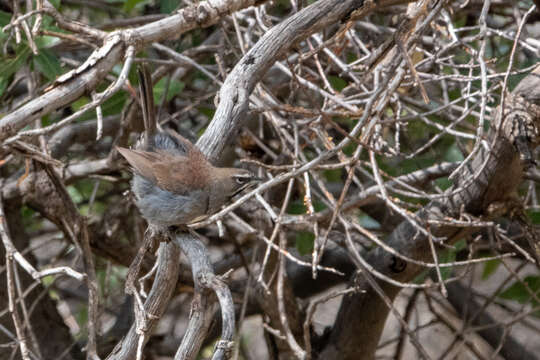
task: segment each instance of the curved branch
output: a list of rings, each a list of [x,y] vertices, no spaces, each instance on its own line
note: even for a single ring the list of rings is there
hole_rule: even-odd
[[[29,125],[35,120],[55,110],[68,105],[84,94],[92,92],[111,70],[115,64],[121,60],[125,50],[128,46],[133,46],[136,52],[155,41],[170,40],[198,27],[206,27],[216,23],[225,16],[233,12],[251,6],[261,4],[267,0],[208,0],[194,5],[183,8],[173,15],[161,20],[135,28],[115,31],[108,36],[101,47],[93,52],[87,61],[79,67],[61,76],[53,85],[54,87],[42,95],[34,99],[0,119],[0,141],[12,136],[25,126]]]
[[[514,130],[518,121],[530,123],[538,129],[540,125],[540,86],[540,65],[520,83],[506,101],[504,110],[499,109],[496,113],[493,125],[488,135],[493,144],[490,150],[482,148],[474,159],[462,171],[456,185],[447,190],[447,194],[453,194],[439,202],[433,201],[417,214],[418,218],[424,218],[433,238],[445,238],[445,244],[451,244],[467,235],[472,229],[456,227],[443,220],[459,216],[464,211],[475,216],[491,216],[490,209],[494,204],[511,202],[513,194],[520,183],[523,175],[523,169],[515,143],[516,137]],[[378,343],[389,309],[360,274],[353,277],[352,281],[366,292],[345,297],[342,303],[332,333],[320,358],[345,359],[363,359],[372,358]],[[428,239],[422,234],[408,221],[403,221],[392,233],[386,243],[400,254],[422,261],[430,261],[431,257]],[[410,282],[424,269],[420,266],[405,262],[382,249],[377,248],[366,256],[366,260],[377,271],[395,280],[402,282]],[[378,282],[389,298],[394,299],[401,289],[386,282]],[[484,164],[483,170],[473,182],[469,181]],[[537,147],[538,143],[532,142],[528,146]],[[438,223],[429,224],[430,220],[439,220]],[[502,123],[500,135],[497,128]],[[530,99],[535,102],[530,103],[525,100]],[[370,334],[365,336],[358,336],[358,334]]]
[[[219,105],[212,121],[197,143],[198,148],[212,161],[217,161],[225,146],[238,129],[248,109],[248,99],[254,88],[268,70],[284,52],[292,48],[298,41],[302,40],[311,34],[333,24],[338,23],[351,16],[354,11],[356,16],[364,16],[376,10],[392,5],[407,3],[413,0],[382,0],[377,2],[356,0],[319,0],[270,29],[242,58],[227,77],[219,93],[220,98]]]
[[[220,277],[215,275],[208,252],[204,244],[191,233],[178,232],[175,240],[189,260],[191,265],[195,287],[195,292],[190,319],[186,333],[174,359],[195,359],[207,335],[214,311],[210,297],[214,291],[221,307],[222,321],[222,330],[221,339],[217,344],[212,359],[226,359],[230,357],[235,327],[235,310],[230,290]]]
[[[174,291],[179,272],[179,264],[180,250],[176,243],[172,242],[161,242],[158,252],[158,265],[155,278],[150,293],[144,304],[144,313],[148,314],[143,329],[137,329],[137,325],[133,324],[127,334],[122,341],[117,344],[115,348],[107,358],[108,360],[135,359],[140,336],[142,336],[143,345],[147,341],[159,319],[166,309],[170,299]]]

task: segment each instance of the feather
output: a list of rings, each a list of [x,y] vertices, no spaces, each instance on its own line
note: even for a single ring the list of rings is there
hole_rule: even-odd
[[[179,194],[187,194],[190,190],[203,189],[208,182],[209,170],[210,165],[207,161],[201,162],[195,158],[178,155],[174,155],[164,150],[149,151],[135,150],[118,147],[116,148],[120,153],[128,162],[133,169],[135,173],[148,179],[164,190],[170,191]]]
[[[154,172],[152,168],[152,161],[149,154],[152,153],[136,150],[132,150],[125,148],[119,147],[115,147],[119,152],[127,161],[134,170],[137,173],[147,178],[152,181],[156,182],[156,177],[154,176]]]

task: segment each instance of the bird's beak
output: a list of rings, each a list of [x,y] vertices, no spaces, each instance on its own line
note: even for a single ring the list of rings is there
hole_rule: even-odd
[[[256,186],[265,180],[264,179],[264,178],[253,176],[248,183],[246,187],[247,188],[252,188]]]
[[[253,176],[250,180],[246,185],[242,187],[242,190],[252,189],[254,188],[265,179]]]
[[[252,176],[249,180],[249,181],[244,184],[243,186],[236,190],[234,194],[230,197],[234,197],[236,196],[245,190],[254,188],[255,187],[261,182],[265,179],[257,177],[256,176]]]

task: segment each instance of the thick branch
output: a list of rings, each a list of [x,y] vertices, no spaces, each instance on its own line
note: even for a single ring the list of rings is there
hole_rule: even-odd
[[[351,0],[320,0],[303,9],[271,29],[248,51],[229,74],[220,91],[220,102],[212,121],[196,145],[213,161],[218,160],[224,148],[240,126],[248,109],[248,99],[254,88],[268,70],[285,52],[293,47],[299,41],[304,39],[311,34],[333,24],[338,23],[360,8],[363,16],[377,9],[392,5],[410,2],[409,0],[382,0],[374,3],[365,2],[370,5],[364,6],[365,1]]]
[[[144,304],[144,312],[147,316],[144,328],[137,328],[137,324],[133,324],[127,334],[121,342],[119,342],[107,359],[111,360],[130,359],[135,359],[139,340],[142,336],[143,345],[147,341],[153,329],[165,311],[173,293],[178,276],[179,270],[179,264],[180,250],[176,243],[172,242],[162,242],[158,251],[158,265],[155,278],[150,292]]]
[[[525,120],[519,117],[528,117],[537,127],[540,122],[540,110],[532,104],[524,104],[520,95],[528,88],[527,99],[538,99],[540,92],[540,66],[534,72],[527,76],[507,99],[502,119],[500,108],[492,124],[498,124],[503,119],[500,135],[495,125],[490,131],[489,137],[492,147],[489,151],[483,147],[470,164],[463,169],[456,185],[447,190],[448,197],[438,202],[433,202],[417,214],[418,218],[429,220],[442,220],[460,216],[462,210],[475,216],[488,215],[488,207],[493,204],[510,201],[521,180],[523,171],[519,155],[514,145],[513,122]],[[367,292],[344,297],[329,343],[320,358],[347,359],[372,359],[389,310],[377,295],[367,284],[360,274],[352,280]],[[427,238],[422,234],[407,220],[396,227],[386,243],[401,254],[422,261],[432,261]],[[365,258],[377,271],[398,281],[410,282],[424,269],[420,266],[406,263],[378,247]],[[460,228],[450,225],[432,225],[428,226],[434,238],[445,239],[445,243],[449,244],[462,238],[473,229]],[[394,299],[401,289],[386,282],[379,282],[389,298]]]
[[[233,12],[247,7],[261,4],[266,0],[208,0],[179,10],[176,14],[161,20],[135,28],[115,31],[105,40],[103,46],[95,51],[85,63],[78,68],[61,76],[50,90],[0,119],[0,140],[4,140],[9,137],[14,135],[23,127],[30,124],[35,120],[55,110],[68,105],[84,94],[93,91],[115,64],[121,61],[127,46],[135,46],[137,51],[154,42],[176,38],[182,34],[198,27],[206,27],[216,23],[225,16]]]
[[[222,320],[222,331],[221,338],[218,342],[212,359],[228,359],[231,354],[235,325],[235,310],[230,291],[221,278],[215,275],[208,252],[204,244],[191,233],[177,233],[176,241],[190,261],[195,285],[195,292],[192,307],[192,312],[186,333],[174,359],[195,359],[207,335],[214,311],[213,300],[211,300],[212,292],[216,294],[221,308]]]

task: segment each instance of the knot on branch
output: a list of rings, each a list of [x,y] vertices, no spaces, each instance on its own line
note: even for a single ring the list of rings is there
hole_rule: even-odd
[[[137,49],[141,49],[144,47],[145,43],[144,38],[140,33],[140,32],[135,29],[123,29],[125,30],[118,31],[119,35],[123,40],[128,47],[129,45],[133,46]]]
[[[200,4],[197,8],[197,22],[202,25],[207,21],[210,16],[210,12],[208,10],[204,5],[205,4]]]
[[[216,351],[222,350],[224,354],[224,358],[226,359],[230,358],[230,356],[234,347],[234,342],[232,341],[224,340],[220,340],[218,341],[217,341],[215,346],[214,349],[214,353],[218,352]]]
[[[211,288],[211,284],[212,284],[216,276],[212,273],[206,272],[201,272],[197,274],[197,279],[199,284],[202,286],[206,288]]]
[[[233,349],[234,343],[233,341],[222,340],[218,340],[220,341],[217,341],[215,346],[215,350],[220,349],[224,349],[222,350],[228,351]]]
[[[227,287],[225,280],[229,277],[230,272],[225,273],[221,276],[215,275],[213,272],[203,271],[197,274],[198,284],[207,289],[210,289],[215,291],[224,287]]]
[[[178,11],[179,14],[182,15],[187,22],[196,22],[199,26],[203,27],[211,25],[214,19],[220,15],[219,8],[214,8],[208,3],[201,3],[195,5],[189,6]]]

